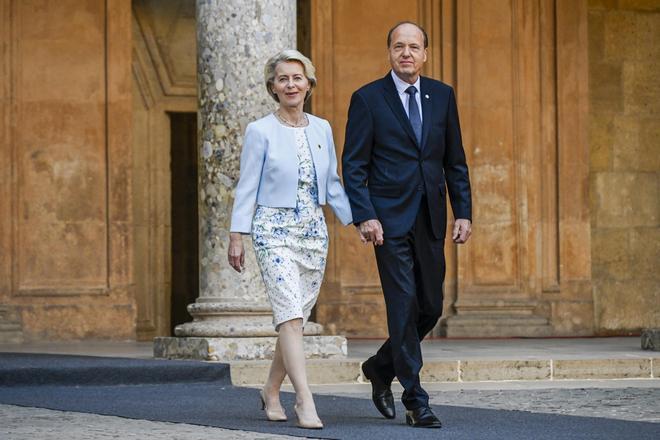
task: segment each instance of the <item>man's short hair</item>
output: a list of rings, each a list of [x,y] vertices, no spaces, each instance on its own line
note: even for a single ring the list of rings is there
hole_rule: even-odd
[[[401,21],[394,25],[389,31],[387,35],[387,47],[389,48],[391,44],[391,39],[393,31],[397,29],[400,26],[404,24],[410,24],[415,26],[422,32],[424,41],[424,48],[428,48],[428,36],[426,32],[423,27],[422,27],[418,24],[414,22],[408,21]]]

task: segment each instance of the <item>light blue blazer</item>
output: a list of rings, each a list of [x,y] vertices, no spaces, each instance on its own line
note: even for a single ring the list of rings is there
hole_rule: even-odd
[[[230,228],[230,232],[250,233],[256,204],[270,207],[295,208],[297,196],[299,166],[294,133],[294,129],[282,125],[272,113],[249,124],[246,129],[240,163],[240,177],[236,188]],[[349,202],[337,172],[337,161],[331,128],[326,120],[307,114],[309,124],[305,129],[310,148],[316,174],[319,205],[329,204],[342,224],[346,225],[353,222]]]

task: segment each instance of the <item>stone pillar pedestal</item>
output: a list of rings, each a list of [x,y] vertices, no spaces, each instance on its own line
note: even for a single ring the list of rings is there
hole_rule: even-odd
[[[176,327],[174,338],[155,338],[154,357],[187,358],[223,361],[267,358],[272,356],[276,338],[270,309],[249,236],[244,236],[246,255],[245,271],[240,275],[230,267],[227,260],[227,252],[234,188],[239,175],[239,163],[244,131],[248,123],[264,116],[277,107],[265,90],[263,75],[265,62],[281,49],[296,47],[296,0],[197,0],[198,85],[199,109],[199,187],[200,295],[196,302],[187,307],[194,321]],[[305,344],[308,354],[315,357],[346,356],[346,338],[320,336],[322,326],[309,322],[305,328]]]

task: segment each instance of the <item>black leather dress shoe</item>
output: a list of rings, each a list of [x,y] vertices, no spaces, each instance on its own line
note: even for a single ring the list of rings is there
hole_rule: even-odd
[[[370,380],[372,387],[372,399],[379,412],[386,418],[391,419],[395,418],[395,410],[394,401],[390,385],[385,384],[377,373],[372,365],[368,360],[362,364],[362,370],[366,378]]]
[[[428,406],[424,406],[413,410],[406,410],[406,423],[412,427],[429,428],[441,428],[443,423],[439,420]]]

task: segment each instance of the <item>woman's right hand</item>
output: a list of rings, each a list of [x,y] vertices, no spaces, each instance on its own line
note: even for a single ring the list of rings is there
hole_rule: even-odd
[[[240,273],[244,269],[245,257],[245,253],[241,234],[233,232],[230,235],[230,240],[228,252],[228,257],[229,263],[236,271]]]

